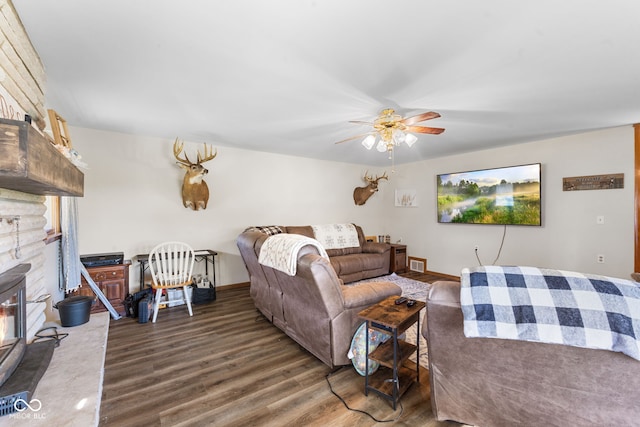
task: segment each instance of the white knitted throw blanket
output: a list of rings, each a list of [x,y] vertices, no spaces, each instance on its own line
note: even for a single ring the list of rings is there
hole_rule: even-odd
[[[353,224],[326,224],[322,225],[311,225],[313,230],[315,239],[319,241],[325,249],[338,249],[354,247],[359,247],[360,245],[356,228]]]
[[[279,270],[291,276],[295,276],[297,268],[297,256],[301,248],[307,245],[311,245],[317,248],[321,256],[329,260],[329,258],[323,246],[316,240],[302,235],[282,233],[270,236],[266,239],[261,248],[258,260],[260,264]]]

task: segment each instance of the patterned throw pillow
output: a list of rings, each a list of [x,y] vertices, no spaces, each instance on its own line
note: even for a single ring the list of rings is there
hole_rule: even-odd
[[[273,235],[283,233],[282,229],[278,226],[253,226],[246,229],[245,232],[248,231],[256,231],[261,232],[268,235]]]

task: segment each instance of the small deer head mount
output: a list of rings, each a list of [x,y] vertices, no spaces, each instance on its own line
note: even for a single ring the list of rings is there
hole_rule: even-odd
[[[369,198],[376,192],[378,191],[378,182],[382,179],[388,180],[386,172],[381,176],[378,176],[374,179],[368,175],[368,170],[363,177],[364,181],[369,184],[365,187],[355,187],[353,194],[354,201],[356,205],[364,205]]]
[[[183,150],[184,143],[179,141],[177,137],[173,146],[174,157],[177,159],[177,164],[186,171],[183,181],[182,192],[183,203],[185,208],[192,208],[193,210],[206,209],[209,197],[209,190],[207,184],[203,179],[208,172],[208,170],[202,166],[202,163],[209,161],[216,157],[217,151],[212,154],[212,147],[204,143],[204,154],[202,157],[198,149],[196,163],[191,162],[184,152],[184,158],[179,157]]]

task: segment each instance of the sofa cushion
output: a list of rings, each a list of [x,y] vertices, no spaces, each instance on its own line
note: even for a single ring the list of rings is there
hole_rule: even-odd
[[[359,272],[379,269],[381,266],[381,262],[380,257],[383,255],[358,253],[347,255],[330,257],[330,261],[336,272],[340,276],[344,276]],[[388,265],[384,263],[383,267],[388,267]]]
[[[343,276],[351,274],[356,272],[360,272],[364,270],[364,259],[362,259],[367,257],[359,254],[350,254],[352,255],[334,256],[330,255],[330,262],[336,272],[338,276]]]
[[[307,237],[314,238],[314,235],[313,230],[311,226],[287,226],[283,228],[285,229],[287,233],[294,234],[298,234],[303,235]]]
[[[390,251],[390,246],[391,245],[374,242],[365,242],[362,246],[362,252],[365,253],[375,253],[382,254],[388,251]]]
[[[362,251],[360,246],[356,247],[349,248],[333,249],[327,249],[327,254],[331,257],[337,257],[346,255],[357,254],[361,253]]]
[[[402,293],[402,288],[392,282],[384,281],[378,282],[364,282],[351,285],[343,285],[341,286],[344,303],[344,307],[348,309],[356,309],[359,311],[392,295],[400,296]]]

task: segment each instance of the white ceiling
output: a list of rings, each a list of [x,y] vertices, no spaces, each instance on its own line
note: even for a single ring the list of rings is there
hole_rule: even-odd
[[[480,0],[230,0],[111,0],[107,1],[63,0],[50,1],[14,0],[14,5],[45,66],[48,80],[46,90],[47,108],[53,108],[73,126],[191,141],[322,159],[385,166],[389,161],[385,154],[365,150],[357,140],[337,145],[333,143],[368,130],[348,120],[372,120],[382,108],[392,107],[405,116],[437,110],[443,117],[421,124],[447,128],[442,135],[420,135],[415,146],[397,148],[395,163],[401,163],[640,122],[640,2],[636,0]]]

